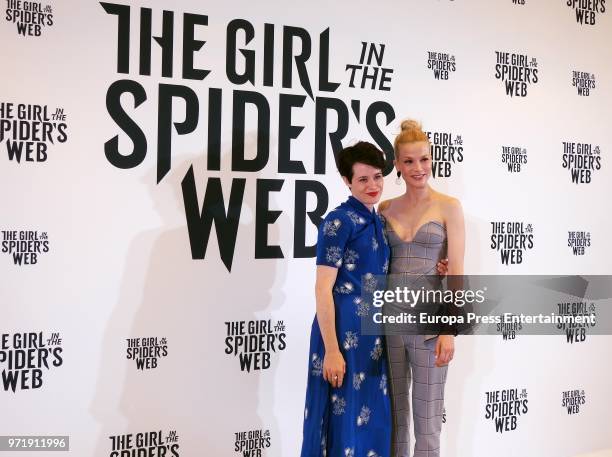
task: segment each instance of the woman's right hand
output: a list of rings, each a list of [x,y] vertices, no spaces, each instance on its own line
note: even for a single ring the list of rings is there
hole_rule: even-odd
[[[346,369],[346,365],[343,357],[339,350],[338,351],[326,352],[323,363],[323,378],[327,381],[334,387],[342,387],[343,379]]]

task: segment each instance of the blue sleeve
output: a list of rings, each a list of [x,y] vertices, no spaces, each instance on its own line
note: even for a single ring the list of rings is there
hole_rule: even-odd
[[[329,213],[319,227],[318,235],[316,264],[340,268],[342,265],[345,248],[352,234],[353,228],[353,224],[346,214],[340,210],[336,210]]]

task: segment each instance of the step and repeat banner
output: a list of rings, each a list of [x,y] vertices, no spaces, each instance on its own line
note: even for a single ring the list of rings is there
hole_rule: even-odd
[[[2,315],[0,319],[0,435],[57,437],[18,455],[64,450],[76,456],[122,457],[253,456],[296,457],[301,445],[310,327],[315,312],[314,289],[316,232],[321,218],[349,195],[334,166],[334,151],[360,140],[371,141],[388,154],[384,199],[400,195],[405,187],[394,182],[392,142],[404,118],[418,119],[431,137],[433,160],[432,188],[461,199],[466,219],[466,274],[610,274],[612,166],[610,124],[612,105],[612,17],[606,0],[478,0],[287,2],[46,1],[1,0],[0,39],[3,48],[0,101],[0,258]],[[443,456],[569,456],[612,446],[611,339],[582,328],[547,336],[521,335],[520,328],[501,328],[498,335],[458,337],[448,377],[442,439]],[[573,296],[562,301],[590,306]]]

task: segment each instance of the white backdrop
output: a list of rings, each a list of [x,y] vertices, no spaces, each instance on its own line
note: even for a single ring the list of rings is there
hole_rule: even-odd
[[[579,24],[574,7],[563,1],[462,0],[370,2],[247,2],[217,3],[188,0],[182,2],[130,1],[129,73],[118,73],[117,15],[107,13],[98,1],[42,3],[44,26],[21,29],[4,10],[0,28],[3,57],[0,121],[4,121],[0,151],[2,243],[34,230],[39,241],[48,241],[48,252],[37,253],[36,264],[17,264],[12,252],[0,251],[2,317],[0,371],[26,377],[22,385],[0,389],[0,435],[68,435],[73,456],[114,456],[113,451],[136,449],[137,433],[161,431],[168,455],[247,455],[238,450],[252,437],[263,435],[252,455],[298,456],[306,380],[308,334],[314,313],[314,258],[294,258],[294,226],[303,224],[304,214],[295,215],[297,181],[319,181],[327,190],[330,210],[346,198],[346,190],[335,170],[329,137],[326,142],[326,174],[314,173],[316,105],[302,85],[294,62],[291,87],[282,87],[283,27],[302,27],[313,42],[306,66],[314,100],[330,96],[346,106],[348,126],[342,145],[362,139],[381,143],[367,128],[366,111],[374,102],[383,102],[393,113],[388,123],[382,113],[371,122],[390,143],[406,116],[420,120],[427,131],[452,134],[452,146],[463,146],[462,161],[449,164],[451,176],[432,179],[432,187],[461,199],[466,217],[466,274],[610,274],[610,136],[612,19],[601,0],[593,24]],[[609,430],[612,417],[610,336],[591,336],[570,345],[561,333],[557,336],[525,336],[506,342],[500,336],[459,337],[447,384],[442,454],[449,456],[564,456],[612,446]],[[209,179],[221,178],[225,210],[235,177],[246,181],[231,271],[222,262],[214,226],[203,259],[193,259],[181,183],[192,165],[200,210]],[[269,161],[259,172],[236,171],[232,161],[235,90],[262,94],[270,108]],[[173,127],[170,171],[157,184],[158,126],[160,84],[189,87],[200,101],[193,131],[181,136]],[[147,98],[135,109],[133,95],[114,96],[147,140],[146,158],[133,168],[119,169],[105,157],[105,143],[117,135],[120,154],[129,155],[134,143],[107,110],[107,91],[114,82],[125,79],[141,85]],[[270,319],[275,346],[266,369],[241,370],[240,355],[225,354],[229,323]],[[41,332],[56,348],[61,337],[61,365],[40,368],[42,385],[32,389],[36,361],[18,375],[9,367],[8,354],[16,354],[15,333]],[[139,74],[141,7],[151,8],[153,36],[161,36],[163,8],[173,11],[173,76],[162,76],[162,52],[156,41],[151,44],[151,75]],[[46,148],[46,160],[11,159],[9,149],[20,104],[47,106],[52,140],[25,131],[22,147]],[[252,24],[255,38],[246,46],[243,31],[235,38],[239,48],[255,50],[255,83],[233,84],[226,73],[227,27],[236,18]],[[531,225],[534,242],[519,264],[505,265],[490,244],[492,222],[523,222]],[[269,194],[268,208],[282,212],[268,227],[268,244],[281,246],[284,259],[255,259],[256,223],[256,189],[258,179],[279,179],[283,188]],[[485,415],[486,392],[526,388],[529,412],[516,418],[516,429],[500,433]],[[362,42],[385,46],[381,67],[393,69],[386,90],[350,86],[350,65],[359,65]],[[291,125],[305,127],[290,144],[290,159],[302,161],[306,174],[278,172],[280,95],[306,96],[302,106],[291,109]],[[524,54],[539,80],[525,83],[527,95],[510,97],[496,74],[497,53]],[[573,183],[570,170],[563,167],[564,142],[589,144],[602,166],[591,171],[591,182]],[[182,78],[184,13],[206,16],[208,25],[195,25],[195,39],[207,42],[194,53],[194,67],[211,71],[203,80]],[[221,89],[220,171],[207,167],[210,87]],[[151,368],[140,369],[128,355],[128,338],[156,338],[160,357],[145,361]],[[319,80],[320,34],[329,28],[329,81],[340,84],[334,92],[321,91]],[[274,24],[273,86],[263,86],[265,24]],[[257,113],[251,105],[246,110],[245,158],[257,157]],[[437,79],[428,65],[429,52],[449,54],[456,66],[446,80]],[[502,147],[519,147],[528,159],[517,173],[502,162]],[[567,241],[571,231],[589,232],[590,244],[583,255],[574,255]],[[582,97],[573,83],[574,71],[594,74],[595,87]],[[577,390],[586,400],[573,415],[561,406],[563,392]],[[185,100],[174,98],[171,120],[180,124],[186,116]],[[403,189],[387,176],[384,198],[399,195]],[[3,9],[32,10],[31,2],[3,2]],[[306,245],[316,241],[316,227],[306,218]],[[335,112],[329,111],[327,130],[333,132],[339,126]],[[317,207],[316,194],[308,193],[307,211]],[[244,55],[237,52],[238,72],[243,71]],[[359,101],[358,118],[353,110],[352,100]],[[295,39],[294,54],[305,50]],[[165,440],[175,430],[178,440]]]

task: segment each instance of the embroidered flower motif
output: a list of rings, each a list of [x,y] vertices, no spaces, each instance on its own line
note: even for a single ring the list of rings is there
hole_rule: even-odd
[[[377,283],[377,278],[371,273],[366,273],[362,278],[362,289],[366,292],[372,293],[377,289],[378,281]]]
[[[343,346],[345,350],[349,350],[353,348],[357,348],[358,344],[358,336],[356,332],[351,331],[347,331],[346,333],[345,331],[345,338]]]
[[[336,285],[334,289],[335,292],[342,294],[349,294],[353,293],[354,289],[354,285],[350,282],[344,282],[344,283]]]
[[[340,247],[336,246],[330,246],[326,248],[326,258],[327,262],[331,263],[338,267],[342,266],[342,251]]]
[[[342,415],[345,411],[346,403],[345,399],[334,394],[331,398],[333,405],[333,414],[338,415]]]
[[[379,360],[383,353],[383,349],[381,340],[380,338],[376,338],[374,347],[372,351],[370,353],[371,358],[374,360]]]
[[[325,236],[329,236],[332,237],[337,236],[337,233],[342,224],[340,220],[338,219],[333,219],[335,220],[325,222],[323,228],[323,232]]]
[[[363,381],[365,380],[365,373],[361,372],[359,373],[355,373],[353,376],[353,386],[355,390],[359,390]]]
[[[366,406],[362,406],[361,411],[358,417],[357,418],[357,426],[360,426],[365,425],[369,422],[371,411],[371,409]]]
[[[354,448],[345,448],[344,453],[345,457],[354,457]]]
[[[380,457],[378,453],[377,452],[373,450],[369,450],[366,457]]]
[[[322,371],[323,361],[319,356],[317,353],[313,353],[312,356],[312,368],[311,372],[313,376],[320,376],[322,375]]]
[[[364,224],[366,221],[363,217],[359,216],[356,212],[352,211],[347,211],[346,214],[355,225],[360,224]]]
[[[383,265],[382,269],[384,274],[386,274],[388,273],[389,265],[389,260],[387,259]]]
[[[352,271],[356,268],[357,264],[357,260],[359,259],[359,254],[355,251],[351,249],[347,249],[344,254],[344,265],[347,270]]]
[[[360,297],[355,297],[354,301],[353,299],[355,305],[357,305],[357,309],[356,314],[360,317],[368,316],[369,315],[370,305],[369,303],[365,301]]]
[[[378,249],[379,245],[378,241],[377,240],[373,235],[371,243],[372,247],[372,250],[375,251]]]
[[[383,395],[387,395],[387,376],[384,374],[383,374],[380,381],[379,386],[383,393]]]

